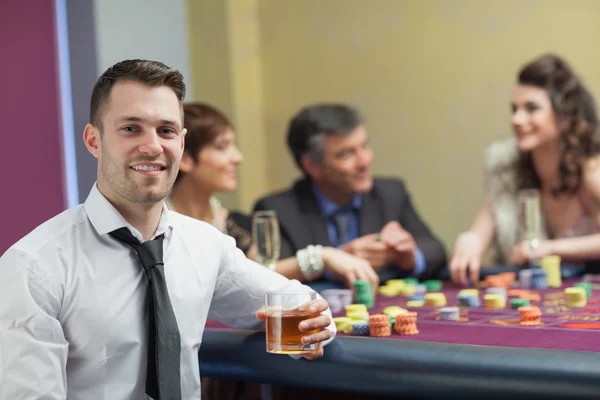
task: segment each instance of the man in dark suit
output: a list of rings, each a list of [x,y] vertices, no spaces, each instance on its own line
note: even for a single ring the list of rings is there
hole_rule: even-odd
[[[421,278],[433,277],[446,263],[445,249],[417,213],[411,202],[408,190],[400,179],[373,179],[371,172],[373,154],[368,144],[368,136],[362,118],[357,109],[341,104],[316,104],[304,108],[291,121],[288,132],[287,142],[297,164],[306,176],[294,184],[292,188],[260,199],[255,206],[255,210],[275,210],[279,220],[281,235],[281,258],[298,255],[298,266],[316,290],[339,286],[323,269],[323,262],[311,262],[318,258],[318,252],[312,251],[309,258],[303,252],[315,245],[334,246],[367,260],[377,272],[381,282],[398,277],[415,276]]]

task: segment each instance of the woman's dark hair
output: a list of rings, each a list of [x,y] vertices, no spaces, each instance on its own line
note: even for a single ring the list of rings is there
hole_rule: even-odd
[[[183,105],[184,119],[184,128],[188,129],[185,138],[185,146],[184,151],[196,162],[198,162],[198,156],[201,149],[205,146],[211,143],[221,134],[229,128],[233,128],[233,126],[225,114],[213,106],[203,103],[187,103]],[[183,174],[179,172],[177,179]]]
[[[555,197],[561,193],[574,194],[579,190],[582,182],[582,165],[585,160],[600,153],[600,141],[597,133],[598,121],[593,97],[567,63],[557,55],[549,54],[536,59],[523,67],[518,76],[518,84],[535,86],[547,90],[558,123],[562,125],[566,123],[566,128],[560,132],[561,153],[559,167],[559,186],[553,190]],[[519,189],[540,188],[540,180],[534,168],[531,153],[527,152],[521,152],[516,163]]]

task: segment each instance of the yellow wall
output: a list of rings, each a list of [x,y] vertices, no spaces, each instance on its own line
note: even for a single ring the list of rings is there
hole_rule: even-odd
[[[483,196],[482,148],[493,139],[509,134],[509,98],[517,69],[532,57],[549,50],[559,52],[571,62],[596,93],[600,95],[600,52],[593,43],[600,37],[600,1],[451,0],[444,1],[420,0],[261,0],[260,20],[263,47],[264,103],[268,136],[269,182],[276,188],[285,186],[298,174],[287,150],[282,151],[289,116],[308,103],[325,100],[348,101],[358,106],[368,118],[368,127],[376,157],[374,170],[377,175],[401,176],[406,180],[420,212],[448,245],[452,245],[457,234],[469,226]]]
[[[189,0],[191,4],[224,4],[235,9],[221,24],[215,19],[208,22],[235,36],[240,33],[228,26],[233,14],[258,26],[249,31],[260,35],[259,60],[254,59],[254,73],[234,81],[231,74],[214,88],[194,86],[196,96],[219,99],[225,90],[231,96],[260,70],[261,77],[257,100],[260,104],[263,132],[258,132],[265,148],[242,147],[246,158],[243,169],[265,171],[267,191],[284,187],[299,175],[285,146],[285,130],[290,116],[307,103],[321,101],[345,101],[357,105],[368,118],[368,127],[376,157],[374,170],[377,175],[401,176],[406,180],[420,212],[450,247],[457,233],[467,228],[483,198],[482,149],[493,139],[509,134],[509,98],[517,70],[525,62],[546,51],[555,51],[571,62],[596,95],[600,95],[600,52],[594,44],[600,36],[600,1],[590,0],[569,1],[555,0],[271,0]],[[209,53],[198,56],[192,47],[191,54],[195,74],[203,62],[211,62]],[[253,200],[247,190],[239,199],[244,211]],[[241,11],[249,5],[252,12]],[[240,135],[248,133],[240,126]],[[258,18],[253,15],[258,5]]]

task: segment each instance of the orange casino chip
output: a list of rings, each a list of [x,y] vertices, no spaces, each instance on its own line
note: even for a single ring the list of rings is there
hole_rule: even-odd
[[[372,324],[384,323],[389,324],[390,322],[389,316],[385,314],[374,314],[369,316],[369,323]]]
[[[507,287],[511,287],[516,277],[516,274],[513,272],[504,272],[506,273],[501,273],[497,275],[501,280],[503,280],[506,286]]]
[[[525,326],[536,326],[541,325],[541,311],[539,307],[531,306],[525,306],[518,309],[520,316],[520,325]]]

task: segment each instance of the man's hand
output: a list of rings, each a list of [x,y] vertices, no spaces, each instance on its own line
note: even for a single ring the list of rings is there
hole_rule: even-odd
[[[347,287],[353,289],[353,284],[355,280],[364,280],[370,282],[375,292],[379,285],[379,277],[373,269],[368,261],[361,258],[332,247],[325,247],[321,249],[321,256],[325,265],[325,269],[329,271],[336,278],[343,281]]]
[[[407,231],[396,221],[391,221],[385,225],[381,232],[381,240],[387,247],[393,249],[394,253],[392,261],[403,269],[409,271],[413,269],[415,265],[416,244],[412,234]]]
[[[307,359],[312,360],[321,358],[324,353],[322,342],[326,341],[332,337],[332,333],[328,328],[331,323],[331,319],[328,314],[323,314],[329,307],[327,301],[321,298],[310,302],[306,304],[306,309],[312,317],[299,323],[299,330],[302,332],[309,332],[311,333],[301,338],[303,345],[317,344],[317,351],[301,354],[301,356]],[[262,321],[266,320],[266,312],[264,306],[256,314],[256,318]]]
[[[385,265],[393,261],[395,255],[395,251],[384,243],[378,240],[379,234],[368,234],[351,241],[344,245],[342,249],[347,252],[368,261],[375,270],[379,270]]]

